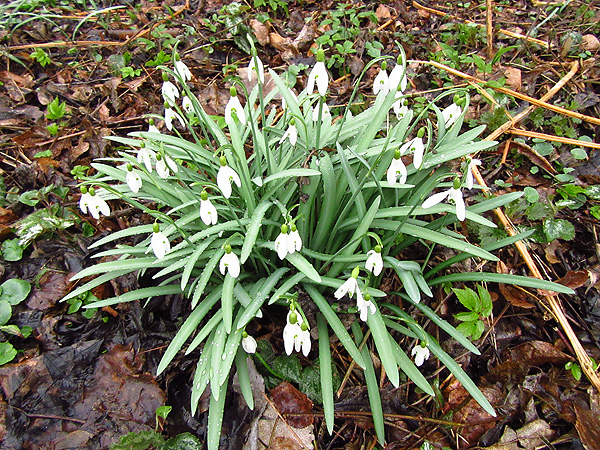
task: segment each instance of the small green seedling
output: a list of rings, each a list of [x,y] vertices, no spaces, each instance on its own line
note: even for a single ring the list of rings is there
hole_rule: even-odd
[[[46,118],[50,120],[58,120],[65,116],[66,110],[66,106],[65,102],[60,102],[57,96],[54,100],[47,105],[47,109]]]
[[[38,63],[43,67],[44,67],[52,62],[49,54],[42,49],[38,47],[35,51],[30,54],[30,56],[34,61]]]
[[[485,323],[480,319],[489,317],[491,315],[493,306],[490,294],[488,290],[477,284],[477,292],[469,288],[461,289],[451,289],[456,295],[461,304],[469,310],[469,312],[464,312],[453,315],[456,319],[462,322],[457,327],[458,330],[471,339],[476,340],[480,338],[485,330]]]

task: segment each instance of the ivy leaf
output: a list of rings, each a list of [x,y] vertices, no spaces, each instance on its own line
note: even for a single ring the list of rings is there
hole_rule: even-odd
[[[574,225],[570,222],[566,220],[560,219],[546,219],[543,224],[543,230],[547,240],[547,242],[551,242],[557,239],[570,240],[574,239],[575,235],[575,230]]]

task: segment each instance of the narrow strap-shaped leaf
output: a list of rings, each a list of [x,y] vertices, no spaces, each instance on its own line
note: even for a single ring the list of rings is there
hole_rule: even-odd
[[[313,300],[344,347],[345,347],[349,354],[360,367],[364,369],[365,367],[365,363],[361,355],[353,341],[338,317],[329,304],[313,285],[307,283],[303,283],[304,288]]]
[[[273,203],[267,198],[262,201],[256,208],[253,213],[248,227],[242,248],[240,258],[241,264],[244,264],[250,255],[255,244],[265,214],[269,208]]]
[[[140,258],[122,259],[95,264],[95,265],[84,269],[76,274],[71,279],[71,281],[98,274],[103,273],[125,270],[130,272],[135,270],[148,268],[151,267],[163,267],[160,265],[152,265],[157,261],[156,258],[150,257],[145,258]]]
[[[412,273],[413,277],[419,288],[423,293],[429,297],[433,297],[433,294],[431,290],[424,277],[420,271],[413,271]]]
[[[339,205],[336,196],[336,181],[335,172],[329,154],[325,153],[320,159],[319,168],[322,174],[323,192],[321,203],[321,208],[317,220],[317,225],[310,244],[312,248],[317,249],[321,248],[321,245],[326,238],[335,218],[335,212]]]
[[[88,248],[91,249],[101,246],[105,244],[121,238],[136,235],[144,234],[148,234],[153,232],[153,225],[151,224],[149,225],[144,225],[126,228],[115,232],[110,234],[99,240],[90,245]]]
[[[104,283],[113,279],[131,272],[138,269],[133,269],[129,270],[114,271],[110,272],[97,277],[82,285],[72,291],[60,300],[62,302],[78,296],[85,293],[94,288]]]
[[[249,409],[252,410],[254,409],[254,402],[250,379],[248,369],[248,356],[241,346],[238,349],[235,360],[237,374],[241,392],[244,398]]]
[[[422,390],[429,395],[434,396],[435,394],[434,390],[410,358],[409,358],[396,341],[392,341],[392,346],[393,346],[398,365],[408,378],[418,386]]]
[[[384,261],[391,265],[396,272],[403,284],[404,288],[406,292],[412,300],[416,303],[420,302],[420,291],[411,271],[403,269],[399,263],[401,261],[389,256],[384,257]]]
[[[219,450],[219,445],[225,404],[225,400],[227,392],[227,382],[225,382],[220,386],[215,386],[215,388],[219,390],[211,396],[209,405],[208,416],[207,441],[207,446],[208,450]]]
[[[368,313],[367,322],[372,334],[374,342],[383,366],[390,381],[394,387],[399,387],[399,372],[395,354],[391,342],[393,341],[386,327],[378,307],[374,313]]]
[[[333,288],[337,290],[345,281],[335,278],[325,277],[321,277],[321,283],[316,283],[321,286],[325,286]],[[380,290],[375,288],[370,287],[366,289],[369,294],[373,297],[378,298],[384,298],[388,295],[386,293]],[[304,282],[312,282],[307,280]],[[361,259],[364,260],[364,257]]]
[[[309,261],[304,258],[299,252],[294,252],[296,253],[286,255],[286,260],[289,262],[307,277],[317,283],[321,283],[321,278],[316,270]]]
[[[211,236],[213,237],[208,238],[199,245],[196,248],[192,254],[188,259],[187,257],[185,268],[182,274],[181,282],[181,286],[182,290],[186,287],[192,272],[195,267],[197,260],[202,256],[204,252],[212,243],[215,240],[216,236]]]
[[[466,281],[493,282],[516,285],[520,286],[553,291],[560,293],[572,295],[576,293],[570,288],[560,284],[553,282],[525,276],[487,272],[476,272],[472,273],[460,273],[452,274],[436,278],[429,281],[430,286],[441,284],[448,282],[462,282]]]
[[[192,341],[189,345],[185,352],[186,356],[189,354],[197,348],[218,325],[222,322],[223,313],[220,309],[209,319]]]
[[[199,401],[209,383],[209,371],[208,369],[211,356],[211,346],[207,343],[201,354],[197,364],[192,386],[191,395],[191,411],[192,415],[195,415]]]
[[[225,251],[222,247],[216,250],[207,263],[201,275],[198,283],[195,289],[191,304],[192,308],[194,308],[202,295],[210,278],[213,274],[216,266],[223,255],[224,255]]]
[[[197,327],[201,321],[218,300],[220,292],[220,289],[215,289],[210,295],[206,297],[202,303],[198,307],[193,310],[180,328],[175,336],[172,340],[160,361],[157,370],[157,376],[161,374]]]
[[[235,358],[235,356],[241,348],[242,330],[237,330],[230,334],[227,339],[223,353],[222,360],[219,369],[219,383],[222,384],[226,381]]]
[[[235,330],[244,328],[256,315],[266,300],[269,293],[273,287],[278,281],[288,270],[288,268],[279,268],[267,278],[257,293],[248,305],[244,305],[245,309],[243,313],[237,321],[235,326]],[[236,288],[233,293],[237,295]],[[239,284],[235,287],[239,286]]]
[[[212,397],[220,395],[220,388],[221,384],[220,373],[221,375],[220,368],[223,357],[227,335],[224,328],[223,322],[220,322],[215,329],[214,338],[211,343],[212,349],[210,367],[210,382]]]
[[[228,273],[227,273],[223,284],[223,288],[221,300],[221,304],[223,313],[223,320],[225,332],[228,334],[231,333],[233,317],[233,290],[237,280]]]
[[[179,285],[168,284],[170,285],[151,287],[143,288],[127,292],[118,296],[94,302],[84,306],[84,308],[99,308],[132,301],[136,300],[152,298],[152,297],[165,295],[178,294],[182,293]]]
[[[327,430],[331,436],[333,432],[334,418],[333,378],[330,345],[327,324],[323,315],[320,312],[317,316],[319,352],[320,377],[324,414]]]
[[[268,305],[275,303],[279,298],[281,296],[285,294],[293,287],[300,282],[306,278],[305,274],[301,272],[295,274],[284,282],[273,294],[269,300]]]
[[[361,351],[363,358],[366,363],[366,367],[364,370],[368,396],[371,409],[372,418],[375,430],[380,444],[383,446],[385,441],[385,435],[384,420],[382,404],[377,377],[374,368],[370,353],[367,345],[364,345]],[[352,322],[352,330],[354,334],[356,344],[359,346],[363,339],[363,334],[357,321]]]
[[[271,175],[267,177],[263,180],[263,185],[272,181],[277,180],[282,178],[301,177],[320,176],[321,172],[317,170],[311,169],[305,169],[297,168],[295,169],[286,169]]]

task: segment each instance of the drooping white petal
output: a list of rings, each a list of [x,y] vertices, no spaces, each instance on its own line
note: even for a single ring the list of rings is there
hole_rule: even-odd
[[[365,300],[361,298],[361,302],[357,300],[357,308],[360,314],[360,318],[363,322],[367,322],[368,317],[368,313],[373,314],[376,312],[376,308],[373,302],[369,300]]]
[[[402,184],[406,183],[408,172],[407,174],[407,169],[404,164],[401,158],[397,159],[393,158],[387,171],[387,180],[390,185],[394,185],[396,182],[398,176],[400,176],[399,183]]]
[[[398,90],[402,92],[406,89],[407,85],[407,79],[406,74],[404,68],[401,64],[397,64],[394,68],[390,74],[389,79],[389,83],[388,85],[390,90]],[[397,88],[400,86],[400,89]]]
[[[448,195],[449,201],[455,204],[455,209],[457,217],[460,221],[464,221],[466,216],[466,209],[461,189],[457,189],[451,188]]]
[[[126,182],[130,190],[134,193],[138,193],[140,189],[142,186],[142,181],[141,177],[137,172],[132,170],[133,171],[128,171],[126,175]]]
[[[380,69],[373,83],[373,91],[376,96],[379,92],[383,92],[386,96],[389,91],[389,78],[386,70]]]
[[[226,106],[225,113],[225,121],[227,124],[229,126],[234,123],[233,114],[235,114],[242,125],[246,125],[246,118],[244,110],[237,96],[231,96]]]
[[[150,124],[148,130],[148,132],[155,133],[160,133],[160,131],[154,124]]]
[[[349,277],[335,292],[334,295],[336,299],[340,299],[347,294],[352,297],[356,291],[360,291],[357,280],[353,277]],[[362,294],[361,297],[362,299]]]
[[[165,179],[169,177],[170,173],[164,157],[158,160],[157,159],[156,166],[155,164],[157,174],[163,179]]]
[[[307,357],[310,352],[311,346],[310,332],[307,328],[307,330],[303,330],[301,329],[298,337],[299,341],[300,339],[302,352],[305,357]]]
[[[445,127],[448,128],[452,126],[456,122],[460,116],[462,112],[461,107],[455,103],[453,103],[447,107],[442,111],[442,115],[445,123]]]
[[[380,275],[382,271],[383,267],[383,261],[381,253],[374,250],[370,250],[367,254],[367,259],[365,264],[365,268],[370,271],[376,276]]]
[[[164,233],[160,232],[154,232],[151,239],[151,246],[153,251],[155,255],[158,259],[163,259],[166,254],[170,251],[170,241]]]
[[[288,250],[288,239],[289,235],[286,233],[281,232],[278,236],[275,241],[275,242],[274,246],[280,259],[282,260],[287,256]]]
[[[309,77],[307,83],[307,92],[311,95],[314,91],[315,83],[317,86],[317,90],[321,96],[325,96],[327,91],[328,85],[328,73],[325,65],[323,61],[318,61],[310,72]]]
[[[302,240],[300,235],[298,231],[296,230],[297,231],[292,231],[288,236],[287,241],[288,249],[288,253],[292,254],[296,252],[296,251],[300,251],[302,247]]]
[[[169,105],[173,107],[176,103],[176,99],[179,98],[179,92],[176,86],[172,82],[168,81],[164,81],[162,87],[162,94],[164,99]]]
[[[141,147],[138,152],[137,156],[137,160],[139,164],[143,163],[147,170],[150,174],[152,171],[152,161],[155,160],[155,153],[147,147]]]
[[[414,152],[413,157],[413,163],[414,167],[418,169],[421,167],[423,160],[425,148],[422,138],[417,137],[412,140],[411,146],[411,150]]]
[[[185,82],[191,80],[192,76],[191,72],[187,66],[183,61],[179,60],[175,62],[174,66],[174,70],[177,75]]]
[[[252,81],[255,72],[256,73],[260,82],[260,83],[264,83],[264,67],[262,62],[258,56],[253,56],[250,60],[247,71],[248,73],[248,77],[249,81]]]
[[[257,343],[255,339],[252,336],[248,335],[242,339],[242,346],[245,352],[249,354],[252,354],[256,352],[257,347]]]
[[[407,105],[405,104],[405,100],[403,94],[398,90],[395,95],[395,101],[392,106],[398,120],[400,120],[408,113],[409,109]]]
[[[470,159],[470,160],[467,166],[466,181],[466,186],[468,189],[472,189],[474,184],[474,176],[473,172],[475,167],[481,165],[481,161],[478,159]]]
[[[331,113],[329,108],[327,104],[323,103],[321,114],[321,120],[324,120],[327,116],[331,116]],[[315,106],[315,107],[312,112],[312,120],[316,123],[319,119],[319,106]]]
[[[184,111],[188,114],[192,113],[194,111],[193,106],[193,104],[191,100],[188,96],[184,96],[182,100],[182,107]]]
[[[217,211],[215,207],[209,199],[205,200],[201,199],[200,202],[200,216],[205,225],[215,225],[218,219],[218,215]]]
[[[218,172],[217,177],[217,184],[221,192],[225,198],[229,198],[232,193],[232,188],[231,184],[234,183],[239,187],[241,187],[241,181],[238,175],[235,170],[228,166],[221,166]]]
[[[427,347],[423,347],[419,344],[420,345],[417,345],[412,349],[411,354],[415,359],[415,365],[417,366],[421,366],[424,362],[424,361],[428,359],[430,355],[430,351]]]
[[[166,108],[165,111],[165,124],[168,130],[171,131],[173,126],[173,119],[177,119],[183,128],[185,125],[185,123],[182,117],[177,112],[170,108]]]
[[[230,253],[225,253],[222,257],[220,261],[220,266],[219,266],[221,274],[223,275],[227,272],[234,278],[238,277],[240,273],[240,264],[238,256],[232,252]]]
[[[297,141],[297,129],[295,125],[289,125],[287,129],[282,137],[279,142],[281,143],[287,138],[288,138],[291,145],[295,145]]]
[[[425,209],[429,208],[440,203],[446,199],[449,195],[450,194],[450,190],[446,190],[448,191],[445,191],[434,194],[425,200],[422,205],[422,208]]]
[[[96,195],[92,196],[90,195],[87,206],[90,214],[94,219],[99,220],[100,213],[106,216],[110,216],[110,207],[103,198],[96,194]]]
[[[80,198],[79,205],[80,209],[82,213],[87,214],[89,209],[90,202],[92,198],[91,194],[88,192],[85,193],[82,193]]]

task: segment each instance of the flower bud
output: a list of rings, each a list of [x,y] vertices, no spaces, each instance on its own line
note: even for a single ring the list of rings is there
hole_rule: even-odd
[[[203,190],[200,195],[201,199],[205,201],[208,199],[208,192],[207,194],[206,190]]]
[[[92,197],[95,196],[95,189],[92,187],[89,188],[89,193]]]
[[[324,51],[322,48],[320,48],[317,50],[317,54],[316,58],[318,62],[324,62],[325,58]]]
[[[83,194],[87,194],[88,192],[88,190],[86,186],[81,186],[80,188],[80,192]]]
[[[455,177],[453,181],[453,188],[455,189],[459,189],[461,186],[461,181],[459,177]]]
[[[377,253],[381,253],[382,249],[383,248],[379,245],[376,245],[374,248],[375,252]]]
[[[154,233],[158,233],[160,230],[159,224],[156,221],[153,225],[153,231]]]
[[[357,279],[360,273],[360,267],[358,266],[354,268],[351,275],[352,277],[353,278]]]
[[[289,323],[293,325],[294,324],[296,324],[298,320],[297,319],[297,313],[295,312],[291,312],[291,314],[289,316]]]
[[[421,127],[418,131],[417,133],[417,137],[419,138],[423,138],[423,135],[424,137],[426,131],[425,127]]]
[[[237,91],[235,87],[233,86],[231,87],[230,88],[230,96],[233,97],[237,96]]]
[[[227,161],[225,155],[221,155],[223,156],[220,156],[220,165],[223,166],[227,166]]]
[[[224,249],[226,254],[230,254],[232,252],[232,248],[231,248],[230,244],[225,244]]]
[[[283,223],[285,224],[282,224],[281,229],[281,233],[286,234],[288,233],[288,228],[287,224]]]
[[[167,82],[169,78],[168,79],[168,74],[165,72],[162,73],[162,78],[164,82]]]

